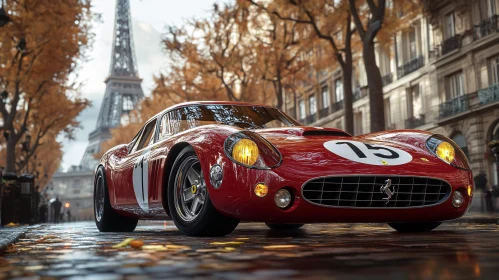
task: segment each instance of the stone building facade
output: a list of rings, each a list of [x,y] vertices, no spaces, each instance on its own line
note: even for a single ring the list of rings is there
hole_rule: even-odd
[[[93,187],[94,171],[86,169],[80,166],[73,166],[66,172],[58,172],[53,175],[51,180],[45,190],[49,203],[57,197],[63,204],[63,213],[67,214],[68,209],[71,213],[72,221],[93,220]],[[52,213],[49,213],[48,219],[52,221]],[[67,222],[67,216],[66,214],[63,219]],[[64,204],[69,203],[68,206]]]
[[[498,185],[498,180],[494,162],[486,155],[488,142],[499,139],[499,26],[498,22],[499,0],[445,0],[441,1],[426,1],[425,13],[413,19],[409,27],[395,34],[392,46],[385,50],[378,46],[378,65],[382,74],[385,105],[385,120],[387,129],[416,129],[427,130],[452,138],[465,152],[469,158],[474,174],[484,169],[489,179],[489,186]],[[327,74],[319,78],[318,86],[313,86],[295,102],[291,100],[286,100],[286,107],[289,114],[294,116],[304,124],[316,126],[343,128],[343,99],[341,70],[332,68]],[[369,113],[369,100],[367,92],[367,81],[361,58],[354,70],[354,134],[358,135],[370,132]]]

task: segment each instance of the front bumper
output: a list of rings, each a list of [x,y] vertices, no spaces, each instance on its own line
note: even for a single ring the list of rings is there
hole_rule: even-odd
[[[472,196],[468,196],[467,187],[473,184],[471,171],[462,170],[446,165],[442,165],[437,169],[415,171],[411,168],[391,169],[363,169],[361,174],[356,173],[360,170],[348,170],[348,166],[340,167],[330,170],[308,170],[301,172],[291,166],[282,166],[273,170],[259,170],[249,169],[228,161],[223,163],[224,173],[224,179],[220,188],[216,189],[209,187],[210,197],[216,209],[226,215],[245,221],[280,223],[319,223],[342,222],[419,222],[442,221],[455,219],[464,215],[471,204]],[[328,176],[339,176],[341,175],[376,175],[389,177],[394,175],[436,178],[449,182],[451,189],[450,195],[446,197],[444,201],[434,205],[419,207],[395,208],[362,208],[337,206],[329,207],[313,204],[303,198],[302,187],[304,183],[313,178]],[[282,210],[275,205],[274,196],[277,190],[285,187],[290,190],[294,196],[294,201],[290,209]],[[256,183],[265,183],[269,188],[268,194],[264,198],[256,196],[253,190]],[[455,208],[452,204],[452,193],[457,190],[461,191],[465,201],[461,207]]]

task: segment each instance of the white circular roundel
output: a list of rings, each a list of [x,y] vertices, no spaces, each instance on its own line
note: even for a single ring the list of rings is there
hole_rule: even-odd
[[[412,160],[412,156],[407,152],[397,148],[378,144],[370,144],[357,141],[341,140],[335,140],[323,143],[326,149],[339,156],[356,162],[373,165],[390,165],[388,166],[406,164]]]

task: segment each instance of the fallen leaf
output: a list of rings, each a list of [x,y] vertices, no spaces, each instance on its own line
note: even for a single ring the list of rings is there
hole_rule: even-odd
[[[18,251],[17,247],[13,244],[9,246],[4,252],[9,253],[14,253]]]
[[[140,240],[133,240],[128,244],[133,248],[138,249],[144,246],[144,241]]]
[[[17,227],[21,224],[11,222],[10,223],[5,225],[5,227]]]
[[[239,245],[244,244],[244,242],[238,241],[231,241],[227,242],[212,242],[209,244],[214,245]]]
[[[165,246],[161,245],[143,245],[142,248],[144,250],[149,250],[160,251],[164,251],[168,249]]]
[[[112,248],[123,248],[129,245],[130,242],[134,240],[134,238],[128,238],[126,239],[121,242],[117,244],[112,246]]]
[[[297,245],[271,245],[267,246],[264,246],[263,248],[268,250],[283,249],[290,249],[300,247]]]

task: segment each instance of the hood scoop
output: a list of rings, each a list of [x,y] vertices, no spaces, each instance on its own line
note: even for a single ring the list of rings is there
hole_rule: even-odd
[[[352,136],[347,133],[342,131],[330,130],[307,130],[303,132],[303,136],[324,136],[343,137],[350,137]]]

